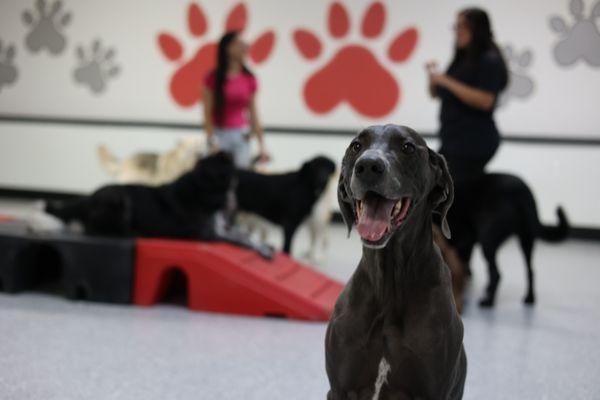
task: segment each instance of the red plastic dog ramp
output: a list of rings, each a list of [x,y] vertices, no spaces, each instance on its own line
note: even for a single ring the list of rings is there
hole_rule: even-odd
[[[180,270],[187,278],[189,309],[261,316],[274,316],[317,321],[327,321],[332,313],[335,302],[343,288],[342,284],[296,261],[282,253],[278,253],[273,260],[265,260],[253,251],[224,243],[215,243],[146,239],[138,239],[136,246],[136,254],[134,302],[139,305],[151,305],[159,301],[167,289],[167,276],[174,270]]]

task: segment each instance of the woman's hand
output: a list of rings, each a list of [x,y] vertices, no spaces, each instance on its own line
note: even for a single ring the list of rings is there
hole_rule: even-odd
[[[261,163],[265,163],[269,161],[270,161],[270,156],[263,145],[261,145],[259,149],[259,157],[258,162]]]
[[[433,74],[437,73],[438,69],[438,65],[437,61],[431,60],[426,63],[425,66],[427,72],[430,76]]]
[[[209,151],[212,155],[212,153],[216,153],[220,151],[220,148],[216,140],[215,141],[213,137],[213,140],[210,140],[209,143]]]
[[[440,73],[438,69],[438,65],[436,61],[430,61],[426,63],[425,67],[428,74],[430,85],[436,86],[445,87],[448,78],[446,74]]]

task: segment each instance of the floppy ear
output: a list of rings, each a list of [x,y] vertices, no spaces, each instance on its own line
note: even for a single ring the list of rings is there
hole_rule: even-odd
[[[352,200],[347,190],[346,185],[343,167],[342,169],[338,183],[338,187],[337,194],[339,206],[344,221],[347,227],[348,233],[348,237],[351,231],[354,224],[354,211],[352,207]]]
[[[454,197],[454,187],[447,163],[444,157],[431,149],[428,149],[430,165],[434,173],[434,186],[430,193],[430,197],[433,205],[432,212],[439,214],[441,217],[441,226],[443,234],[446,238],[450,239],[451,235],[450,229],[446,218],[448,211],[452,204]]]

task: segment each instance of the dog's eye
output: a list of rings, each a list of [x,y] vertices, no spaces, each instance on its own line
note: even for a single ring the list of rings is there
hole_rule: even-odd
[[[362,146],[359,141],[354,141],[350,146],[353,151],[357,153],[358,152],[361,150]]]
[[[412,154],[415,152],[416,148],[414,144],[409,142],[407,142],[402,145],[402,149],[403,153],[408,154]]]

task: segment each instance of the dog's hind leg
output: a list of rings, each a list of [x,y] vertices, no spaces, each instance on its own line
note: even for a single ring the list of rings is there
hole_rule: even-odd
[[[522,249],[524,255],[526,267],[527,277],[527,290],[523,302],[526,304],[533,305],[535,302],[534,277],[534,273],[532,263],[532,255],[534,244],[534,237],[529,234],[521,234],[519,237],[520,245]]]
[[[484,297],[480,300],[479,305],[482,307],[492,307],[494,304],[496,293],[501,277],[497,267],[496,256],[498,246],[494,243],[488,243],[490,244],[483,243],[482,246],[483,253],[487,263],[488,269],[488,278],[489,280]]]

